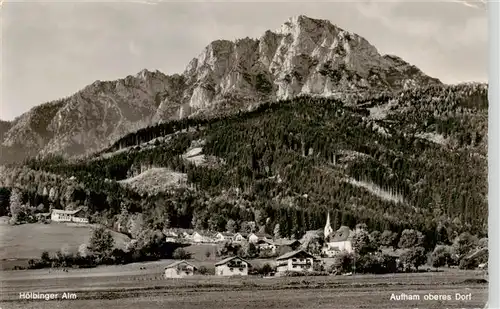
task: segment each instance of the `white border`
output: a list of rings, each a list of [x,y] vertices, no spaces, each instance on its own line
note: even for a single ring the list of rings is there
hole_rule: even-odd
[[[496,0],[488,2],[489,24],[489,37],[490,47],[489,62],[490,66],[488,82],[489,86],[489,107],[488,138],[488,157],[489,173],[488,177],[489,183],[489,229],[488,233],[489,245],[489,297],[488,308],[500,309],[500,286],[499,277],[500,267],[499,263],[500,257],[499,251],[500,245],[500,209],[498,208],[500,191],[499,190],[500,167],[498,159],[500,155],[499,147],[499,123],[500,119],[499,108],[499,90],[500,86],[499,69],[500,42],[499,38],[500,34],[500,24],[499,20],[500,10],[500,3]]]

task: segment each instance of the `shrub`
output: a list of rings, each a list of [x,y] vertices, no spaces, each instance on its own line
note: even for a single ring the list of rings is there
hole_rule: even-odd
[[[252,267],[251,272],[252,274],[259,275],[268,275],[273,272],[275,272],[275,270],[269,263],[265,263],[260,267],[258,266]]]
[[[285,271],[282,275],[282,276],[289,277],[293,277],[312,276],[326,276],[330,275],[330,273],[325,271]]]
[[[430,263],[433,267],[437,268],[442,267],[446,265],[450,265],[452,260],[451,253],[451,248],[448,246],[443,245],[440,245],[436,246],[430,257]]]
[[[200,266],[198,269],[198,273],[202,275],[215,275],[215,269],[213,268],[209,268],[205,266]]]
[[[325,267],[323,262],[317,262],[313,263],[313,270],[316,272],[323,272],[325,271]]]
[[[92,234],[89,241],[89,250],[101,256],[105,256],[109,254],[113,248],[114,244],[114,240],[110,232],[102,227],[100,227],[93,230]]]
[[[414,267],[418,272],[418,267],[425,264],[427,258],[425,253],[425,249],[422,247],[416,247],[414,248],[406,249],[406,251],[402,254],[400,258],[403,264],[407,267]]]
[[[259,251],[259,257],[262,258],[268,258],[275,257],[279,254],[273,252],[271,249],[263,249]]]
[[[189,252],[188,252],[182,248],[179,248],[175,249],[172,255],[173,258],[176,259],[190,259],[192,254]]]
[[[477,259],[474,259],[464,258],[460,260],[459,267],[461,269],[466,269],[468,270],[475,269],[477,268],[479,264]]]
[[[49,263],[51,259],[50,258],[49,252],[47,251],[43,251],[41,255],[41,259],[44,263],[45,262]]]
[[[333,265],[331,267],[331,272],[338,273],[347,273],[352,271],[353,270],[354,262],[354,254],[350,253],[344,251],[339,253],[335,256]]]
[[[217,250],[217,256],[237,255],[237,254],[241,247],[241,246],[242,245],[229,242],[225,242],[225,243],[219,246]]]
[[[477,246],[478,242],[478,240],[476,236],[474,236],[467,232],[464,232],[455,238],[453,245],[452,245],[455,253],[457,254],[460,259],[469,253]]]
[[[381,257],[375,255],[371,255],[367,254],[369,255],[360,256],[355,262],[356,266],[356,272],[363,273],[373,273],[377,274],[382,273],[384,272],[382,268],[382,262]]]

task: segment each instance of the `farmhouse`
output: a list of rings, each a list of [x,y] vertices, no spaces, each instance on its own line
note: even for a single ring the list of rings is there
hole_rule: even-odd
[[[273,243],[276,249],[277,254],[283,255],[284,254],[298,249],[301,245],[300,241],[294,239],[290,240],[286,239],[278,239],[273,242]]]
[[[219,276],[248,276],[248,268],[252,266],[243,259],[237,256],[233,256],[225,259],[215,264],[215,274]]]
[[[191,236],[192,236],[192,240],[196,243],[199,243],[204,242],[204,236],[198,232],[194,232]]]
[[[285,254],[281,256],[276,259],[277,269],[277,273],[282,273],[286,271],[313,271],[314,260],[315,260],[314,256],[307,252],[303,250],[297,250]]]
[[[191,240],[195,243],[209,243],[216,242],[216,238],[206,233],[196,231],[191,234],[190,239]]]
[[[164,232],[165,236],[170,237],[176,238],[179,237],[179,233],[178,233],[173,230],[165,230]]]
[[[233,233],[225,232],[220,232],[215,235],[215,237],[216,241],[220,242],[229,241],[233,240],[234,236],[234,234]]]
[[[241,242],[245,240],[246,240],[247,236],[247,234],[243,233],[236,233],[233,238],[233,241],[236,242]]]
[[[165,240],[167,242],[176,242],[180,239],[179,238],[178,234],[172,231],[167,231],[164,233],[166,237]]]
[[[193,276],[195,271],[197,270],[197,267],[190,263],[186,261],[182,260],[183,261],[178,261],[166,266],[165,269],[165,273],[164,271],[165,278],[180,278],[188,276]]]
[[[88,218],[85,217],[81,208],[78,208],[80,209],[70,211],[68,210],[53,209],[51,213],[51,220],[57,222],[68,222],[85,223],[89,223]]]
[[[271,254],[275,254],[276,252],[276,246],[272,241],[268,240],[261,239],[256,242],[255,245],[259,251],[267,251]]]
[[[192,240],[193,238],[193,232],[188,230],[189,231],[182,231],[180,234],[181,237],[188,240]]]
[[[50,211],[49,213],[39,213],[35,214],[35,216],[38,221],[50,219],[51,215]]]
[[[251,233],[248,237],[248,241],[254,243],[254,244],[258,242],[260,240],[271,240],[272,238],[273,237],[268,234],[264,233]]]

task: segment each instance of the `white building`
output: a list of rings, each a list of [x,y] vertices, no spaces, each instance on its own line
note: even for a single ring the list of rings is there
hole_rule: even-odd
[[[164,232],[165,236],[166,236],[165,241],[168,242],[178,242],[179,238],[179,235],[173,231],[169,230],[168,230]]]
[[[315,260],[314,256],[307,252],[303,250],[297,250],[285,254],[281,256],[276,259],[277,271],[278,273],[282,273],[286,271],[295,271],[299,272],[306,271],[313,271],[314,261]]]
[[[246,240],[246,237],[247,235],[243,233],[236,233],[233,238],[233,241],[236,242],[241,242]]]
[[[200,243],[205,241],[204,240],[203,234],[202,236],[199,232],[195,232],[190,236],[192,236],[192,240],[196,243]]]
[[[183,261],[178,261],[173,263],[166,266],[164,272],[165,278],[180,278],[188,276],[193,276],[195,271],[198,270],[196,266],[186,261],[182,260]]]
[[[221,242],[228,241],[232,241],[234,237],[234,234],[229,232],[220,232],[215,235],[215,237],[216,241]]]
[[[255,244],[256,243],[260,240],[272,240],[272,236],[268,235],[270,234],[262,233],[251,233],[248,237],[248,241]]]
[[[276,245],[270,240],[261,239],[254,243],[256,247],[257,247],[259,251],[267,251],[271,254],[275,254],[276,252]]]
[[[350,234],[352,233],[350,229],[345,226],[340,227],[334,234],[330,235],[329,239],[325,237],[325,242],[324,246],[322,250],[323,255],[329,257],[333,257],[340,252],[344,251],[352,254],[353,250],[352,244],[349,238]]]
[[[225,259],[215,264],[215,274],[218,276],[248,276],[248,268],[252,266],[243,259],[237,256],[233,256]]]
[[[68,210],[53,209],[51,213],[51,220],[57,222],[67,222],[84,223],[88,223],[89,221],[87,217],[83,215],[83,212],[81,208],[79,209],[70,211]]]

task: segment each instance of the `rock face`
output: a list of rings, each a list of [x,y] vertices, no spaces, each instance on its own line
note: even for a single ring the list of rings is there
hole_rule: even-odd
[[[45,154],[75,155],[93,152],[107,146],[111,142],[128,133],[160,121],[204,114],[208,115],[248,108],[262,100],[286,99],[302,95],[346,97],[372,91],[390,91],[431,84],[440,84],[439,80],[427,76],[418,69],[395,56],[382,55],[362,37],[339,28],[328,21],[309,18],[301,15],[290,19],[274,32],[268,30],[258,39],[247,38],[234,41],[220,40],[212,42],[195,58],[187,66],[182,75],[167,76],[158,71],[152,72],[144,70],[135,75],[115,81],[97,81],[70,97],[36,107],[7,125],[0,126],[0,137],[2,141],[0,162],[20,159],[26,155]]]
[[[11,123],[9,122],[0,120],[0,141],[2,141],[5,134],[6,133],[10,130],[11,126]]]

